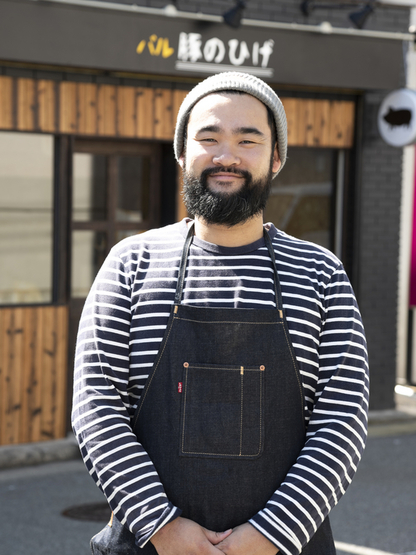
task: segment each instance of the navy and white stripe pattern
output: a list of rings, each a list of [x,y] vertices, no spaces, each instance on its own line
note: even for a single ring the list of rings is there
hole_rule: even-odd
[[[104,492],[115,515],[135,533],[138,544],[143,546],[157,530],[181,512],[168,501],[151,460],[131,432],[130,422],[162,340],[174,298],[179,262],[187,227],[185,221],[126,239],[114,247],[97,277],[85,305],[78,335],[74,391],[73,424],[85,463],[96,483]],[[298,554],[331,509],[345,492],[357,468],[365,442],[368,404],[368,367],[365,338],[361,318],[349,281],[338,259],[324,248],[288,236],[271,225],[269,232],[274,246],[285,311],[292,341],[303,381],[307,435],[305,447],[283,483],[263,509],[249,521],[276,545],[283,554]],[[263,239],[251,245],[237,248],[218,247],[194,238],[188,261],[183,298],[184,303],[210,307],[275,308],[272,265]]]

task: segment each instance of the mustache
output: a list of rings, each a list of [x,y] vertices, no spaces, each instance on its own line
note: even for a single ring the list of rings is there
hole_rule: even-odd
[[[247,179],[251,179],[253,177],[249,171],[238,168],[233,168],[220,166],[216,166],[216,167],[204,169],[201,173],[200,178],[202,180],[206,179],[209,176],[220,173],[231,173],[243,177]]]

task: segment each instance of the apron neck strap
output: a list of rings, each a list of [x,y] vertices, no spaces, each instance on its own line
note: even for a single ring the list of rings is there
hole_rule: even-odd
[[[177,285],[175,295],[174,304],[179,305],[181,304],[184,282],[187,260],[190,248],[194,235],[194,223],[193,221],[189,227],[183,248],[180,262]],[[272,242],[266,229],[263,230],[264,238],[272,263],[274,274],[274,284],[276,304],[278,310],[282,311],[282,300],[280,284],[277,269],[274,250]]]
[[[192,242],[194,234],[194,223],[193,221],[189,227],[186,239],[183,247],[178,276],[178,280],[175,294],[174,305],[180,305],[181,303],[186,265],[189,252],[190,246]]]
[[[275,257],[275,253],[272,242],[270,238],[269,234],[265,228],[263,232],[265,241],[272,263],[274,274],[274,284],[275,292],[276,306],[279,311],[282,311],[282,305],[283,305],[281,292],[280,281],[278,275],[276,262]]]

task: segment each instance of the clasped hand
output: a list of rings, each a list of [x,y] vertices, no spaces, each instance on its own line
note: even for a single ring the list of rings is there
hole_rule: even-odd
[[[264,536],[248,523],[223,532],[217,532],[211,531],[186,518],[178,517],[159,530],[150,540],[159,555],[275,555],[277,551],[276,547]]]

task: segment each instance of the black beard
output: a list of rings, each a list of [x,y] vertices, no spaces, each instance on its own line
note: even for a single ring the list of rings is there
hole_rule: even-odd
[[[218,224],[230,227],[243,223],[263,212],[270,193],[272,180],[272,171],[270,166],[267,176],[254,181],[250,172],[234,168],[218,167],[204,169],[199,177],[193,176],[184,169],[183,178],[184,183],[183,192],[184,203],[190,215],[200,217],[209,224]],[[229,172],[243,176],[245,181],[237,192],[226,193],[210,191],[207,184],[208,177],[216,173],[224,173]]]

